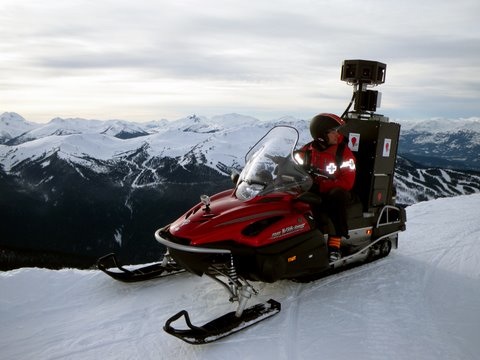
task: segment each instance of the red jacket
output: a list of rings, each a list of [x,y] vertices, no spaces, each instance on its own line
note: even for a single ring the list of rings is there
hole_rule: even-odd
[[[355,158],[353,154],[346,144],[345,144],[342,156],[338,165],[336,162],[336,155],[338,146],[343,140],[343,136],[340,136],[337,145],[331,145],[323,150],[319,150],[315,147],[314,142],[309,143],[302,147],[301,151],[310,153],[309,157],[310,167],[315,169],[326,176],[314,176],[314,182],[317,186],[317,190],[321,193],[327,193],[332,189],[338,187],[348,191],[352,189],[354,184],[356,171]]]

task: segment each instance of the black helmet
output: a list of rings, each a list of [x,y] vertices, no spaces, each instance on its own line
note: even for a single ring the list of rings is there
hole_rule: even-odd
[[[334,114],[328,113],[322,113],[313,117],[310,123],[310,132],[313,139],[318,139],[326,141],[326,136],[330,130],[343,126],[345,123],[341,118]]]

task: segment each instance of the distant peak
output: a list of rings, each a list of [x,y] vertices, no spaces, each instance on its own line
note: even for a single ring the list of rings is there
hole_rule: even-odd
[[[195,122],[199,122],[201,121],[200,117],[199,117],[195,114],[191,114],[193,115],[189,115],[188,118],[189,120],[193,120]]]
[[[61,124],[66,122],[66,120],[62,118],[58,117],[53,118],[50,122],[50,123],[55,124]]]
[[[3,121],[16,121],[25,123],[27,122],[22,116],[17,113],[13,112],[5,112],[0,115],[0,120]]]

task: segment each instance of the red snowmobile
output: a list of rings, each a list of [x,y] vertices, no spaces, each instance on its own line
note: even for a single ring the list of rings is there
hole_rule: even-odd
[[[327,215],[313,217],[312,206],[326,206],[319,196],[309,191],[312,185],[312,175],[295,158],[299,134],[295,128],[287,126],[275,126],[251,148],[245,157],[245,167],[234,180],[235,188],[212,196],[202,195],[201,202],[172,223],[154,232],[156,240],[167,248],[163,262],[146,268],[130,271],[119,266],[120,272],[108,270],[106,265],[108,258],[115,259],[112,254],[99,260],[99,268],[114,278],[125,281],[136,281],[185,270],[198,276],[207,275],[225,287],[232,302],[238,302],[237,309],[202,326],[194,326],[185,309],[168,319],[164,327],[165,331],[189,343],[198,344],[211,342],[259,322],[280,312],[281,304],[273,299],[247,308],[247,303],[257,292],[251,282],[258,281],[271,283],[283,279],[309,281],[350,265],[374,260],[388,255],[391,249],[398,246],[398,233],[405,230],[406,214],[404,209],[396,205],[393,178],[400,126],[381,116],[370,116],[368,120],[353,113],[346,116],[346,125],[341,129],[357,159],[357,172],[353,200],[348,209],[349,238],[341,242],[341,259],[330,263],[326,237],[333,227]],[[187,328],[177,329],[172,324],[183,317]]]
[[[342,241],[342,259],[329,264],[326,233],[331,225],[328,218],[314,219],[310,206],[319,206],[322,199],[308,191],[312,184],[312,176],[293,158],[299,136],[295,128],[285,126],[278,126],[269,131],[247,154],[245,160],[246,164],[237,181],[235,189],[222,192],[211,197],[201,196],[201,202],[171,224],[156,231],[155,238],[170,251],[167,256],[184,269],[197,275],[207,275],[223,285],[229,293],[231,301],[239,301],[237,310],[200,327],[192,325],[186,311],[182,311],[168,320],[164,329],[169,333],[191,343],[206,343],[228,335],[280,312],[280,304],[273,299],[246,309],[246,302],[257,292],[248,281],[274,282],[281,279],[309,280],[354,262],[365,262],[388,255],[392,247],[397,247],[397,233],[405,229],[405,210],[393,205],[391,193],[388,197],[388,183],[385,188],[375,187],[373,207],[365,209],[359,197],[348,209],[349,221],[353,226],[349,232],[350,239]],[[183,316],[189,329],[175,329],[171,324]]]

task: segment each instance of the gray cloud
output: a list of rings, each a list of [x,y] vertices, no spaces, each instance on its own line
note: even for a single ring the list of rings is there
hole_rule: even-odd
[[[0,75],[3,80],[0,95],[8,110],[22,113],[22,98],[41,97],[46,107],[55,100],[46,97],[61,99],[66,87],[73,94],[77,92],[100,113],[112,112],[111,117],[134,117],[138,107],[142,114],[159,112],[157,117],[168,117],[199,106],[201,111],[210,112],[223,108],[239,112],[244,109],[254,116],[258,113],[281,113],[292,115],[314,112],[319,105],[341,111],[350,94],[338,77],[343,59],[362,58],[387,62],[387,83],[382,87],[392,93],[384,94],[401,116],[402,103],[411,111],[436,116],[446,108],[435,103],[435,99],[449,105],[449,112],[458,112],[459,116],[478,115],[480,107],[465,99],[480,98],[479,85],[480,32],[476,18],[480,12],[479,1],[457,0],[453,17],[451,3],[430,0],[423,2],[408,0],[401,2],[369,0],[360,3],[352,0],[332,1],[287,0],[275,2],[220,1],[208,0],[201,3],[193,1],[171,2],[146,1],[141,3],[100,1],[81,1],[68,4],[47,0],[39,4],[18,0],[0,4]],[[115,113],[108,92],[129,99],[129,114]],[[75,113],[76,104],[63,100],[64,107],[55,111]],[[143,96],[121,92],[121,88],[137,90]],[[168,103],[156,96],[170,92]],[[22,115],[35,114],[35,109],[30,108]],[[169,109],[167,114],[161,113],[162,106]],[[40,94],[34,89],[44,89]]]

